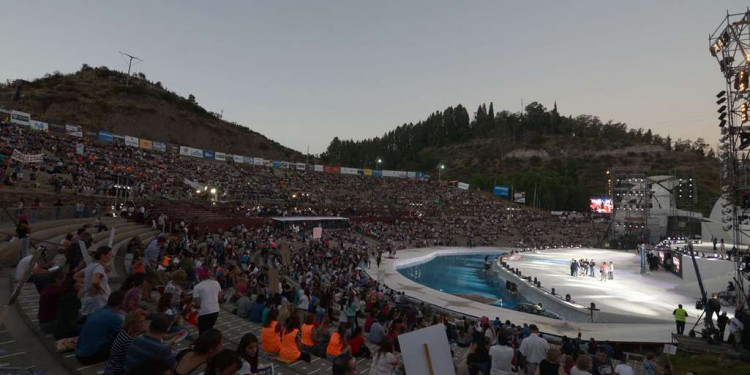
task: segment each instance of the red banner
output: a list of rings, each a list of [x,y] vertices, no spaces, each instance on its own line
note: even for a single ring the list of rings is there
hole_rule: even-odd
[[[339,174],[340,172],[340,167],[338,166],[324,166],[324,171],[328,173],[332,173]]]

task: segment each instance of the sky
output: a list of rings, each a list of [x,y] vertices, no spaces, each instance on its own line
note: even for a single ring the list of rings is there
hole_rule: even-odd
[[[714,146],[719,136],[714,95],[724,87],[723,77],[708,50],[708,38],[729,11],[735,13],[746,11],[748,2],[723,0],[535,1],[269,1],[67,1],[61,2],[28,0],[4,2],[0,36],[4,51],[0,56],[0,79],[33,79],[57,70],[67,73],[79,70],[83,63],[127,71],[127,63],[117,52],[124,51],[144,59],[132,69],[186,97],[191,93],[206,110],[224,113],[224,119],[244,125],[300,152],[322,153],[333,138],[361,139],[379,136],[401,124],[425,119],[432,112],[461,103],[473,113],[479,104],[493,102],[496,110],[520,111],[523,105],[536,100],[551,109],[555,100],[562,115],[590,114],[674,138],[702,138]]]

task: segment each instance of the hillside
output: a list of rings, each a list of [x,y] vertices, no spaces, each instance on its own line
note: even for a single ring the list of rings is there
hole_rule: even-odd
[[[588,211],[588,196],[607,194],[607,169],[620,166],[649,166],[652,175],[667,174],[678,168],[697,179],[698,199],[693,205],[680,208],[708,213],[711,203],[720,195],[718,162],[709,146],[701,139],[694,141],[680,140],[674,141],[641,129],[628,129],[625,124],[612,122],[604,123],[592,115],[561,116],[556,109],[550,110],[535,102],[528,105],[524,113],[494,112],[493,105],[481,105],[472,115],[461,105],[432,113],[424,121],[402,125],[380,137],[358,141],[334,139],[321,157],[327,162],[349,165],[366,165],[374,168],[376,159],[382,159],[381,168],[425,171],[435,177],[439,165],[444,164],[443,179],[458,179],[486,191],[491,191],[494,184],[511,185],[518,191],[525,191],[529,202],[536,189],[538,205],[544,209]]]
[[[72,74],[63,74],[56,72],[30,82],[20,81],[0,85],[0,108],[12,109],[30,113],[35,120],[58,124],[78,124],[91,131],[106,130],[116,134],[147,138],[159,141],[236,154],[293,161],[304,159],[301,154],[243,126],[221,120],[218,115],[207,111],[199,105],[192,96],[186,99],[164,88],[161,83],[148,81],[144,75],[132,77],[126,87],[126,74],[110,70],[105,67],[92,68],[84,65],[80,71]]]

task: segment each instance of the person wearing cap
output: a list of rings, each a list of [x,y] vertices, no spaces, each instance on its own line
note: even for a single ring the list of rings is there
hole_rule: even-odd
[[[530,335],[522,340],[519,350],[526,360],[525,375],[534,375],[539,364],[542,360],[546,358],[549,347],[549,343],[543,338],[539,336],[539,331],[537,326],[533,324],[529,326]]]

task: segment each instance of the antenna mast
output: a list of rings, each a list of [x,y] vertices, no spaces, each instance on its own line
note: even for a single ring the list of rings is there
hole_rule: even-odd
[[[126,86],[128,86],[131,73],[131,69],[133,60],[137,60],[140,62],[145,60],[143,60],[137,57],[126,53],[121,51],[118,51],[120,54],[128,58],[128,70],[126,80]]]

